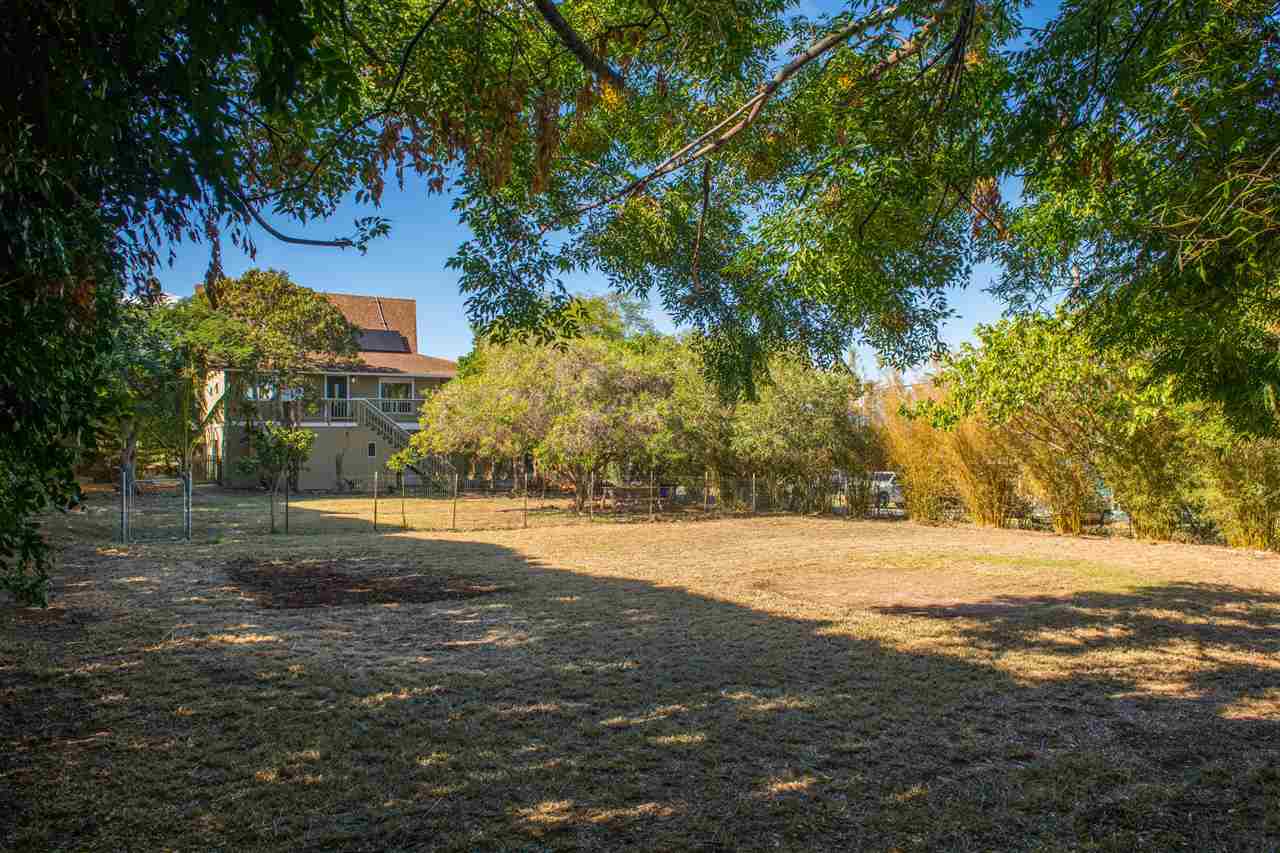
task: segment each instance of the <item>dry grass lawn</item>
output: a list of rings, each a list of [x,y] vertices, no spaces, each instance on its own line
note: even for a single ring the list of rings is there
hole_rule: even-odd
[[[1277,850],[1280,839],[1280,558],[1218,549],[882,522],[774,518],[671,524],[603,524],[480,532],[227,538],[211,544],[158,544],[118,550],[79,540],[71,519],[50,611],[0,610],[0,849],[510,850],[613,849]]]
[[[439,493],[383,494],[376,504],[370,491],[355,494],[307,493],[291,496],[288,515],[290,534],[371,533],[401,530],[485,530],[561,526],[592,521],[592,512],[575,512],[571,496],[554,493],[530,496],[527,501],[510,493],[464,493],[457,501]],[[269,533],[273,498],[263,490],[231,490],[203,483],[195,488],[192,505],[192,533],[194,539],[225,539]],[[150,491],[134,499],[131,515],[131,542],[173,541],[184,536],[181,495],[175,487]],[[54,517],[53,526],[83,540],[114,542],[119,536],[120,509],[118,493],[109,485],[96,484],[88,488],[84,511],[68,518]],[[648,522],[651,518],[643,500],[619,511],[601,501],[594,508],[594,521]],[[699,503],[671,506],[659,501],[654,514],[657,520],[723,515],[714,505],[707,514]],[[282,493],[274,498],[277,531],[285,530],[285,505]]]

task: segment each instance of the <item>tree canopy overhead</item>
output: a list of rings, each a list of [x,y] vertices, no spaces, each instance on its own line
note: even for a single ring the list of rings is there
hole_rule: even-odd
[[[831,364],[855,338],[872,345],[893,365],[916,363],[937,353],[951,289],[968,284],[974,262],[997,259],[1006,270],[996,289],[1017,309],[1065,299],[1090,307],[1088,329],[1099,343],[1157,347],[1156,369],[1183,380],[1185,394],[1225,398],[1244,417],[1270,418],[1279,369],[1270,321],[1276,284],[1278,18],[1273,1],[1074,0],[1060,4],[1039,29],[1024,25],[1027,3],[1006,0],[920,0],[849,3],[835,14],[806,18],[778,0],[544,0],[519,6],[439,0],[432,3],[350,3],[320,31],[361,81],[359,106],[330,133],[312,133],[305,121],[260,129],[250,197],[306,214],[289,173],[297,161],[375,201],[389,174],[422,173],[430,189],[454,194],[460,217],[475,235],[454,256],[473,322],[488,334],[557,327],[569,298],[558,279],[572,270],[598,269],[620,293],[655,296],[674,319],[701,332],[702,356],[727,385],[747,388],[773,351],[791,349]]]
[[[1229,398],[1243,413],[1269,412],[1280,373],[1269,323],[1276,280],[1279,16],[1271,0],[1063,1],[1039,29],[1026,26],[1024,0],[916,0],[844,3],[835,14],[805,17],[783,0],[578,0],[501,4],[480,0],[288,0],[257,9],[229,0],[136,6],[120,17],[111,5],[24,0],[19,28],[32,46],[5,53],[15,75],[15,163],[54,165],[65,180],[27,187],[28,194],[104,220],[120,251],[145,268],[170,238],[249,240],[251,223],[289,240],[267,220],[328,217],[345,196],[376,204],[388,181],[421,174],[429,191],[450,193],[473,236],[454,256],[472,320],[487,334],[564,329],[570,299],[558,280],[569,271],[598,270],[620,293],[655,296],[676,321],[699,330],[707,364],[729,387],[747,388],[773,352],[790,349],[831,364],[855,338],[878,349],[891,365],[915,364],[937,353],[951,289],[967,284],[975,261],[998,259],[1006,271],[997,290],[1017,308],[1065,298],[1087,305],[1096,339],[1157,346],[1157,368],[1184,377],[1188,393]],[[361,247],[389,225],[373,215],[331,241],[297,241]],[[86,132],[55,140],[49,129],[74,126]]]

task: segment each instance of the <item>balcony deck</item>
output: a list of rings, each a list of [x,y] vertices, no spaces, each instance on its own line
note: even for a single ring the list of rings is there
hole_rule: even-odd
[[[253,406],[256,419],[267,421],[292,420],[304,426],[356,424],[357,420],[357,407],[367,401],[390,419],[409,429],[417,425],[420,411],[427,398],[353,398],[346,399],[319,399],[299,401],[248,401],[238,405],[242,407]],[[233,412],[230,417],[234,422],[243,419]]]

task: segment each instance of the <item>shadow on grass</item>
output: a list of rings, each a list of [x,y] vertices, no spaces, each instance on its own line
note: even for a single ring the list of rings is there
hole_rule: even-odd
[[[274,849],[1026,849],[1031,848],[1272,850],[1280,836],[1280,732],[1274,710],[1247,710],[1275,687],[1280,596],[1226,586],[1175,585],[1112,595],[997,600],[977,606],[897,608],[850,627],[800,615],[784,616],[639,580],[598,577],[529,562],[507,548],[476,542],[387,540],[379,559],[331,556],[343,573],[368,584],[406,572],[504,588],[471,601],[263,611],[226,574],[193,591],[157,577],[139,623],[162,619],[169,633],[143,640],[105,630],[93,643],[55,649],[61,662],[40,670],[5,652],[0,683],[6,711],[1,764],[15,811],[5,845],[35,848],[160,846]]]
[[[1001,596],[976,604],[880,607],[881,614],[952,622],[951,633],[965,644],[1001,655],[1031,656],[1058,670],[1062,677],[1074,676],[1082,666],[1105,659],[1128,666],[1132,691],[1176,696],[1181,700],[1209,705],[1226,714],[1250,698],[1280,694],[1280,596],[1266,591],[1211,583],[1181,583],[1140,587],[1127,593],[1081,592],[1066,596]]]

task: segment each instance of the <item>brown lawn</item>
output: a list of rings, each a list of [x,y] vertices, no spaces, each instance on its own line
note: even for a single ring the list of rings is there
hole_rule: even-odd
[[[0,849],[508,849],[926,849],[1273,850],[1280,846],[1280,558],[1221,549],[894,523],[782,518],[667,524],[600,524],[482,532],[229,537],[217,542],[109,548],[78,540],[76,518],[58,526],[66,545],[50,611],[0,610]]]

